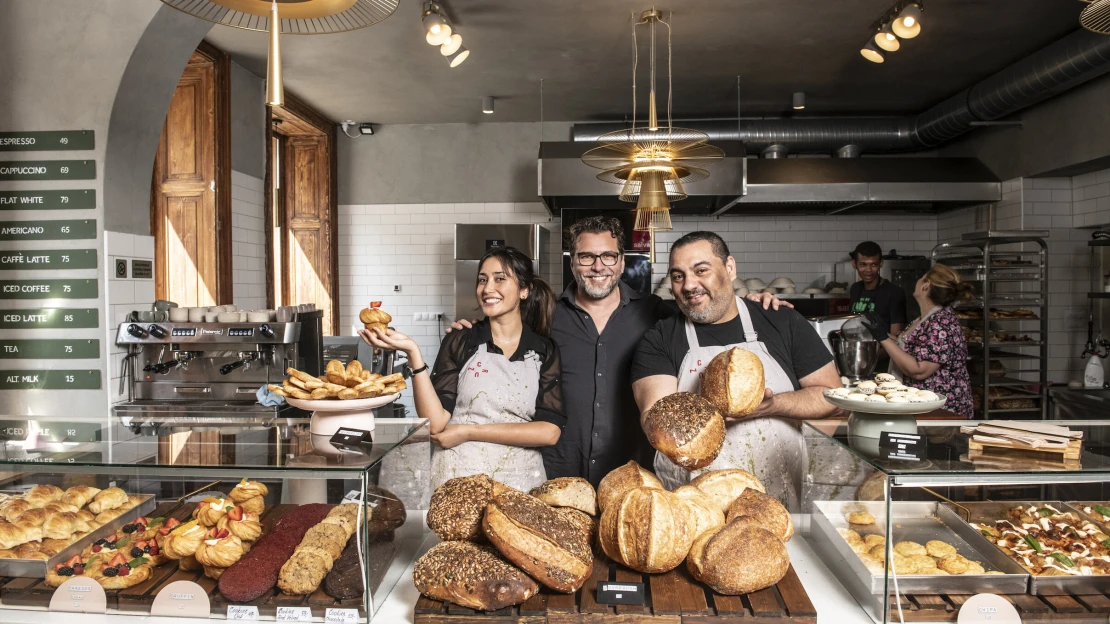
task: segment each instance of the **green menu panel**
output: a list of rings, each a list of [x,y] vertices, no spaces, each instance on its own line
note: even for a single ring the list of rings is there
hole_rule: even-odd
[[[0,240],[6,241],[17,240],[53,240],[92,239],[96,238],[96,221],[92,219],[82,220],[24,221],[0,221]]]
[[[92,189],[77,189],[73,190],[10,191],[0,191],[0,210],[44,210],[67,209],[90,209],[95,208],[96,200],[96,191]]]
[[[64,328],[68,329],[83,328],[98,328],[98,310],[81,308],[44,308],[36,309],[0,310],[0,329],[51,329]]]
[[[42,389],[55,390],[70,389],[93,390],[101,388],[101,373],[97,370],[5,370],[0,372],[0,390],[23,390]]]
[[[90,150],[95,148],[94,130],[67,130],[65,131],[32,131],[0,132],[0,152],[11,151],[48,151],[71,150]]]
[[[100,423],[92,423],[18,420],[2,420],[0,424],[0,440],[7,441],[22,441],[27,439],[33,432],[39,441],[100,442],[103,428]]]
[[[96,359],[100,356],[99,339],[43,339],[41,340],[0,340],[0,359]]]
[[[96,249],[78,249],[71,250],[0,251],[0,270],[51,270],[74,269],[89,269],[97,267]]]
[[[0,299],[87,299],[98,298],[98,279],[85,279],[73,278],[71,279],[52,279],[0,280]]]
[[[37,161],[0,161],[0,181],[70,180],[91,180],[96,178],[96,172],[95,159],[86,160],[59,160]]]

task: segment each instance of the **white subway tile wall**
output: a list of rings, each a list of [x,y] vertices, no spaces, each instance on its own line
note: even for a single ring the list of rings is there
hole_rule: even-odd
[[[232,170],[232,203],[233,303],[241,309],[249,310],[266,308],[266,253],[265,249],[263,180],[237,171]]]
[[[1074,227],[1087,227],[1104,226],[1110,223],[1110,169],[1099,171],[1076,176],[1070,179],[1073,198]]]
[[[134,279],[131,272],[131,261],[135,259],[154,261],[154,237],[116,232],[104,231],[104,256],[103,281],[105,287],[107,317],[104,324],[108,358],[106,369],[108,378],[105,387],[110,404],[128,399],[128,387],[120,394],[120,383],[122,360],[127,350],[116,345],[116,335],[119,324],[125,320],[131,311],[138,309],[149,309],[155,298],[154,278]],[[116,260],[127,261],[127,278],[118,278],[115,273]]]

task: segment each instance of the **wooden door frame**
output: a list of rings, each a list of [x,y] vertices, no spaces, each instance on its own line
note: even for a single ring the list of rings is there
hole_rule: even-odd
[[[284,94],[285,104],[280,107],[267,106],[267,120],[264,187],[264,200],[266,208],[264,219],[266,254],[267,258],[266,269],[267,305],[272,306],[275,300],[273,266],[274,254],[282,252],[273,248],[273,148],[274,135],[294,136],[298,134],[323,134],[328,145],[329,175],[329,212],[328,225],[331,244],[330,255],[331,268],[329,289],[332,295],[332,327],[335,334],[340,335],[339,314],[340,305],[338,251],[338,192],[337,125],[287,89]],[[273,119],[281,120],[281,130],[275,133]],[[282,253],[283,278],[288,276],[288,267],[283,265],[286,261]]]
[[[216,279],[216,290],[214,294],[217,305],[230,304],[234,300],[233,287],[232,205],[231,177],[230,86],[230,56],[203,39],[194,52],[212,62],[214,69],[214,92],[213,129],[215,140],[213,156],[215,189],[214,193],[216,233],[215,237]],[[155,237],[159,225],[155,222],[156,212],[151,209],[151,235]],[[155,187],[152,183],[151,194],[151,205],[153,208]]]

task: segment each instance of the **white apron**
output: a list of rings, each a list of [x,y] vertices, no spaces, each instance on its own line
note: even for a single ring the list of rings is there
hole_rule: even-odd
[[[522,361],[510,361],[504,354],[490,354],[483,343],[464,366],[459,376],[456,405],[448,424],[519,424],[531,422],[534,415],[542,361],[536,352],[526,352]],[[432,490],[451,478],[482,474],[526,493],[547,480],[540,450],[533,448],[516,447],[487,442],[468,441],[447,450],[432,445]]]
[[[768,494],[780,500],[791,512],[799,510],[799,496],[804,468],[804,441],[799,428],[784,420],[776,418],[757,418],[728,425],[724,445],[718,457],[707,467],[691,472],[675,464],[662,453],[657,452],[654,464],[657,475],[669,490],[691,481],[692,477],[710,470],[729,468],[739,468],[754,473],[765,486]],[[700,346],[693,323],[687,318],[685,328],[689,350],[682,362],[677,391],[699,393],[705,368],[716,355],[736,346],[753,353],[760,359],[763,366],[766,386],[776,394],[792,392],[795,388],[788,375],[759,340],[746,305],[741,299],[737,297],[737,304],[746,342],[723,346]]]

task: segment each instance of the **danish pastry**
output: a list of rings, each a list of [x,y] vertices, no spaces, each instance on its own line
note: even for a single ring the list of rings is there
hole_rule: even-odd
[[[63,563],[57,564],[54,568],[47,571],[44,581],[49,587],[56,588],[73,576],[87,576],[94,579],[99,575],[100,567],[96,557],[86,558],[79,555],[75,555]]]
[[[217,522],[217,529],[226,530],[232,535],[239,538],[243,543],[255,542],[262,534],[262,527],[257,514],[246,512],[242,506],[236,506]]]
[[[244,479],[231,490],[228,496],[234,503],[241,503],[247,500],[256,497],[268,495],[268,489],[263,483],[256,481],[250,481]]]
[[[196,551],[205,538],[205,529],[192,520],[175,528],[164,538],[161,548],[165,555],[171,559],[179,560],[194,555]]]
[[[260,496],[256,496],[245,500],[238,504],[242,507],[245,512],[256,514],[260,515],[265,509],[264,497]]]
[[[231,534],[225,529],[212,528],[206,535],[204,539],[197,549],[195,555],[198,562],[203,566],[207,576],[210,568],[226,568],[238,561],[244,553],[241,540]]]
[[[234,506],[226,498],[206,498],[196,508],[193,515],[200,525],[207,527],[215,527],[220,519]]]

